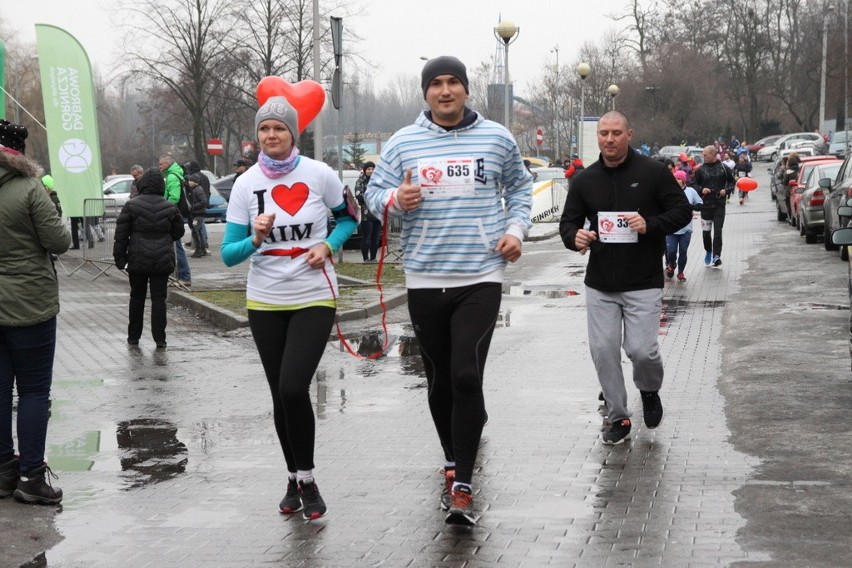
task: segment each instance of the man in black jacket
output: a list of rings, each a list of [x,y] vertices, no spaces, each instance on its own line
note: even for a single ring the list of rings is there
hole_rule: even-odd
[[[688,202],[672,174],[664,164],[636,153],[629,144],[633,134],[626,116],[617,111],[609,111],[600,118],[597,131],[600,159],[573,177],[560,224],[560,233],[566,248],[590,255],[585,278],[589,345],[612,427],[602,435],[605,444],[619,444],[628,438],[631,426],[621,362],[622,346],[633,365],[633,380],[641,393],[646,427],[655,428],[662,421],[663,409],[658,393],[663,381],[663,367],[657,340],[664,279],[662,257],[665,250],[665,235],[676,231],[690,221],[692,213]],[[591,226],[584,229],[587,218]]]
[[[703,241],[705,252],[705,265],[717,267],[721,266],[722,233],[725,217],[727,196],[733,189],[735,182],[733,174],[728,167],[718,160],[718,152],[715,146],[710,145],[703,149],[704,163],[697,169],[695,176],[694,187],[704,201],[701,212],[701,218]]]
[[[116,221],[113,252],[115,264],[119,269],[127,269],[130,283],[129,321],[127,342],[131,346],[137,346],[142,333],[146,293],[150,281],[152,335],[158,349],[166,349],[166,303],[168,278],[175,267],[175,243],[184,235],[183,219],[176,205],[163,198],[165,183],[159,169],[150,168],[137,181],[139,195],[125,204]]]

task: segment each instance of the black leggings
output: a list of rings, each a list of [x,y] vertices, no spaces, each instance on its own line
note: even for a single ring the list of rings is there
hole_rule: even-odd
[[[309,393],[310,384],[328,341],[335,317],[335,309],[327,307],[310,307],[297,310],[275,311],[248,310],[249,323],[272,395],[274,423],[289,472],[314,469],[315,419]]]
[[[497,283],[483,283],[470,286],[442,289],[408,289],[409,312],[424,363],[428,385],[428,404],[447,460],[456,462],[455,480],[470,485],[485,417],[482,382],[486,360],[501,301],[501,285]]]

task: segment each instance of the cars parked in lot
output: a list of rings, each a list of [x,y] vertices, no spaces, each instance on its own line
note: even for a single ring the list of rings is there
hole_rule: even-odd
[[[760,149],[769,144],[773,144],[784,135],[779,134],[775,135],[767,136],[751,144],[746,144],[745,146],[749,151],[751,155],[755,155]]]
[[[834,179],[842,163],[840,159],[825,159],[809,163],[803,169],[802,181],[795,193],[798,198],[798,203],[794,208],[796,212],[796,224],[799,228],[800,235],[805,236],[805,242],[809,244],[816,243],[818,236],[822,234],[824,226],[824,203],[828,192],[818,184],[821,179]]]
[[[767,144],[757,152],[755,159],[773,161],[780,156],[781,150],[800,148],[809,146],[814,148],[814,154],[823,154],[827,146],[821,134],[814,132],[798,132],[784,135],[773,143]]]

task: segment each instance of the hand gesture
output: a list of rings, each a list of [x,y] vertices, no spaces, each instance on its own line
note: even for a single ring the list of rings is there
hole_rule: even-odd
[[[412,173],[411,169],[407,169],[404,176],[403,182],[397,190],[396,197],[398,206],[405,211],[411,211],[417,209],[420,205],[422,199],[420,186],[412,184]]]
[[[274,228],[275,213],[271,213],[269,214],[262,214],[257,216],[254,221],[254,230],[255,234],[252,241],[256,248],[267,238]]]

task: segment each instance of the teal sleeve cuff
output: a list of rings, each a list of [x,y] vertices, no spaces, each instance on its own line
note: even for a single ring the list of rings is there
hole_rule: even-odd
[[[256,249],[252,242],[252,235],[249,230],[249,226],[235,223],[227,222],[223,239],[220,249],[221,256],[225,265],[230,267],[239,264],[255,253]]]
[[[357,221],[347,213],[339,217],[336,217],[336,226],[329,236],[327,237],[326,241],[332,248],[334,252],[338,251],[354,232],[357,227]],[[345,209],[345,204],[334,210],[339,211]]]

